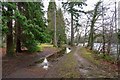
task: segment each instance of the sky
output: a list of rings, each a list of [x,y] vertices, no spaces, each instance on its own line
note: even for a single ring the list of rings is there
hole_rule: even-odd
[[[88,5],[83,8],[86,10],[86,11],[94,9],[94,4],[95,4],[99,1],[101,1],[99,0],[87,0],[86,2],[87,4]],[[45,0],[43,1],[44,9],[46,12],[50,1],[50,0]],[[55,0],[57,7],[57,8],[60,7],[61,9],[62,5],[61,2],[63,1],[67,1],[65,0]],[[109,3],[107,2],[112,2],[112,4],[114,4],[115,0],[105,0],[101,0],[102,1],[106,4],[108,5]],[[115,2],[119,2],[120,0],[116,0],[117,1]],[[45,17],[47,17],[46,14]],[[114,6],[115,5],[113,5],[113,6]],[[112,6],[111,5],[111,7],[112,7]]]

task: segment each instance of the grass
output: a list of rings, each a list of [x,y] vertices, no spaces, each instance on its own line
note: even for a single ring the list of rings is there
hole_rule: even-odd
[[[60,65],[57,66],[59,66],[58,71],[59,75],[65,78],[79,78],[80,76],[80,74],[76,67],[78,66],[77,63],[77,61],[75,60],[73,55],[72,52],[66,55],[65,56],[63,62],[62,61]]]
[[[53,45],[46,43],[42,44],[41,45],[42,48],[49,47],[53,47]]]
[[[43,51],[44,48],[52,48],[53,46],[53,45],[46,43],[42,43],[44,44],[38,44],[37,46],[37,50],[35,51],[39,52]]]
[[[98,54],[93,51],[89,50],[85,48],[82,48],[80,49],[81,53],[80,55],[85,58],[89,60],[91,62],[97,65],[100,65],[101,63],[101,61],[105,61],[110,63],[114,63],[115,61],[115,59],[109,55]]]
[[[91,51],[84,48],[81,48],[80,50],[81,54],[78,54],[92,62],[93,63],[98,65],[100,62],[94,58],[94,55]]]

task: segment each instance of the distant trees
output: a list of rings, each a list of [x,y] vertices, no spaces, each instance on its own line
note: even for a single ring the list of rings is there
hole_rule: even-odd
[[[61,9],[59,8],[57,11],[55,2],[49,2],[48,11],[48,15],[47,13],[48,17],[48,28],[47,28],[49,32],[49,33],[51,36],[52,41],[53,45],[57,45],[55,46],[59,47],[64,43],[65,43],[66,38],[65,31],[65,24],[63,14]],[[55,37],[54,33],[55,35],[55,32],[57,36]],[[55,24],[56,26],[56,31],[55,28]],[[55,12],[56,10],[56,14]]]
[[[110,2],[106,3],[100,1],[96,3],[94,9],[89,11],[86,11],[86,14],[82,14],[80,21],[84,24],[81,24],[81,28],[79,29],[82,29],[78,32],[81,32],[81,30],[83,35],[81,37],[80,42],[84,42],[83,45],[84,46],[85,46],[85,42],[88,42],[87,47],[92,50],[95,49],[97,49],[97,51],[106,54],[104,55],[108,55],[112,54],[112,48],[115,47],[116,49],[117,41],[117,37],[116,35],[117,31],[116,33],[117,27],[116,22],[117,18],[115,9],[111,9],[111,4],[113,7],[113,5],[115,6],[114,2]],[[99,43],[98,45],[94,46],[94,43]],[[84,41],[83,39],[84,37]],[[102,4],[103,3],[105,4]]]

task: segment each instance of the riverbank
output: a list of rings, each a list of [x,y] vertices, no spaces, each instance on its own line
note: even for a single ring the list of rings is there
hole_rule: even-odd
[[[112,61],[110,57],[110,60],[108,56],[108,59],[102,58],[104,57],[98,56],[101,54],[97,54],[92,51],[91,51],[88,49],[84,48],[80,48],[80,51],[83,53],[79,54],[79,55],[91,62],[93,64],[97,66],[99,67],[97,68],[100,68],[104,70],[113,76],[117,77],[118,73],[118,64],[117,63]]]

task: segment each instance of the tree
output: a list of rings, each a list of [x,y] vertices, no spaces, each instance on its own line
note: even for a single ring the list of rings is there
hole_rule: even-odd
[[[17,18],[15,22],[16,30],[16,52],[21,52],[21,42],[20,38],[21,34],[21,28],[20,23],[18,19]],[[21,9],[22,5],[22,2],[18,2],[17,5],[19,11],[22,12],[22,7]]]
[[[94,25],[97,19],[99,18],[100,14],[98,10],[99,7],[101,2],[98,2],[95,7],[93,14],[93,16],[91,22],[90,31],[88,43],[88,46],[90,46],[91,51],[93,48],[94,35]]]
[[[56,24],[57,30],[56,31],[58,36],[57,37],[58,47],[59,47],[64,43],[66,42],[65,27],[65,24],[63,14],[61,9],[59,8],[57,11],[56,22],[57,20]]]
[[[117,33],[118,37],[118,41],[119,49],[117,57],[117,63],[118,67],[120,64],[120,29],[118,29],[118,35]],[[118,75],[120,75],[119,70],[118,71]]]
[[[73,46],[73,42],[74,42],[74,27],[73,27],[73,21],[76,21],[76,20],[74,20],[74,16],[76,19],[79,16],[79,12],[84,12],[85,11],[79,10],[75,8],[76,5],[77,7],[82,8],[83,5],[86,5],[84,1],[76,2],[75,1],[67,1],[67,2],[63,2],[63,7],[65,10],[68,11],[68,13],[70,13],[71,16],[71,46]],[[77,20],[77,21],[79,21]]]
[[[4,6],[3,4],[3,16],[5,16],[6,16],[7,20],[7,25],[6,25],[8,30],[7,31],[6,36],[7,40],[6,47],[6,52],[8,56],[13,56],[14,54],[14,46],[13,33],[12,19],[11,17],[13,16],[13,8],[12,7],[14,4],[10,2],[9,1],[8,5]],[[6,6],[7,10],[5,11],[4,9]],[[5,17],[3,17],[3,18],[4,18]]]
[[[48,15],[47,13],[48,19],[48,29],[51,36],[53,45],[56,46],[57,46],[56,32],[56,28],[55,30],[56,26],[56,3],[55,2],[51,2],[50,0],[48,8]]]
[[[2,31],[6,36],[7,34],[7,45],[6,43],[7,49],[7,54],[9,55],[13,55],[15,49],[13,48],[16,48],[16,52],[20,52],[22,46],[27,48],[29,52],[35,52],[38,48],[38,43],[40,43],[47,42],[49,39],[48,35],[46,31],[46,28],[44,15],[43,10],[43,6],[42,2],[22,2],[14,3],[10,2],[12,3],[2,3],[2,6],[5,6],[1,8],[3,9],[2,11],[3,15],[2,13]],[[15,21],[15,25],[14,26],[13,20]],[[14,46],[14,43],[16,43],[16,46]],[[15,36],[13,35],[14,33],[15,35]]]
[[[20,22],[22,29],[23,30],[21,35],[23,36],[21,37],[22,39],[23,46],[27,47],[30,52],[32,52],[36,51],[38,43],[42,43],[47,41],[48,37],[47,38],[48,34],[44,31],[46,30],[45,19],[43,16],[44,16],[43,10],[42,7],[43,9],[43,4],[40,2],[27,2],[29,3],[24,3],[25,5],[24,4],[24,9],[23,16],[20,16]]]

